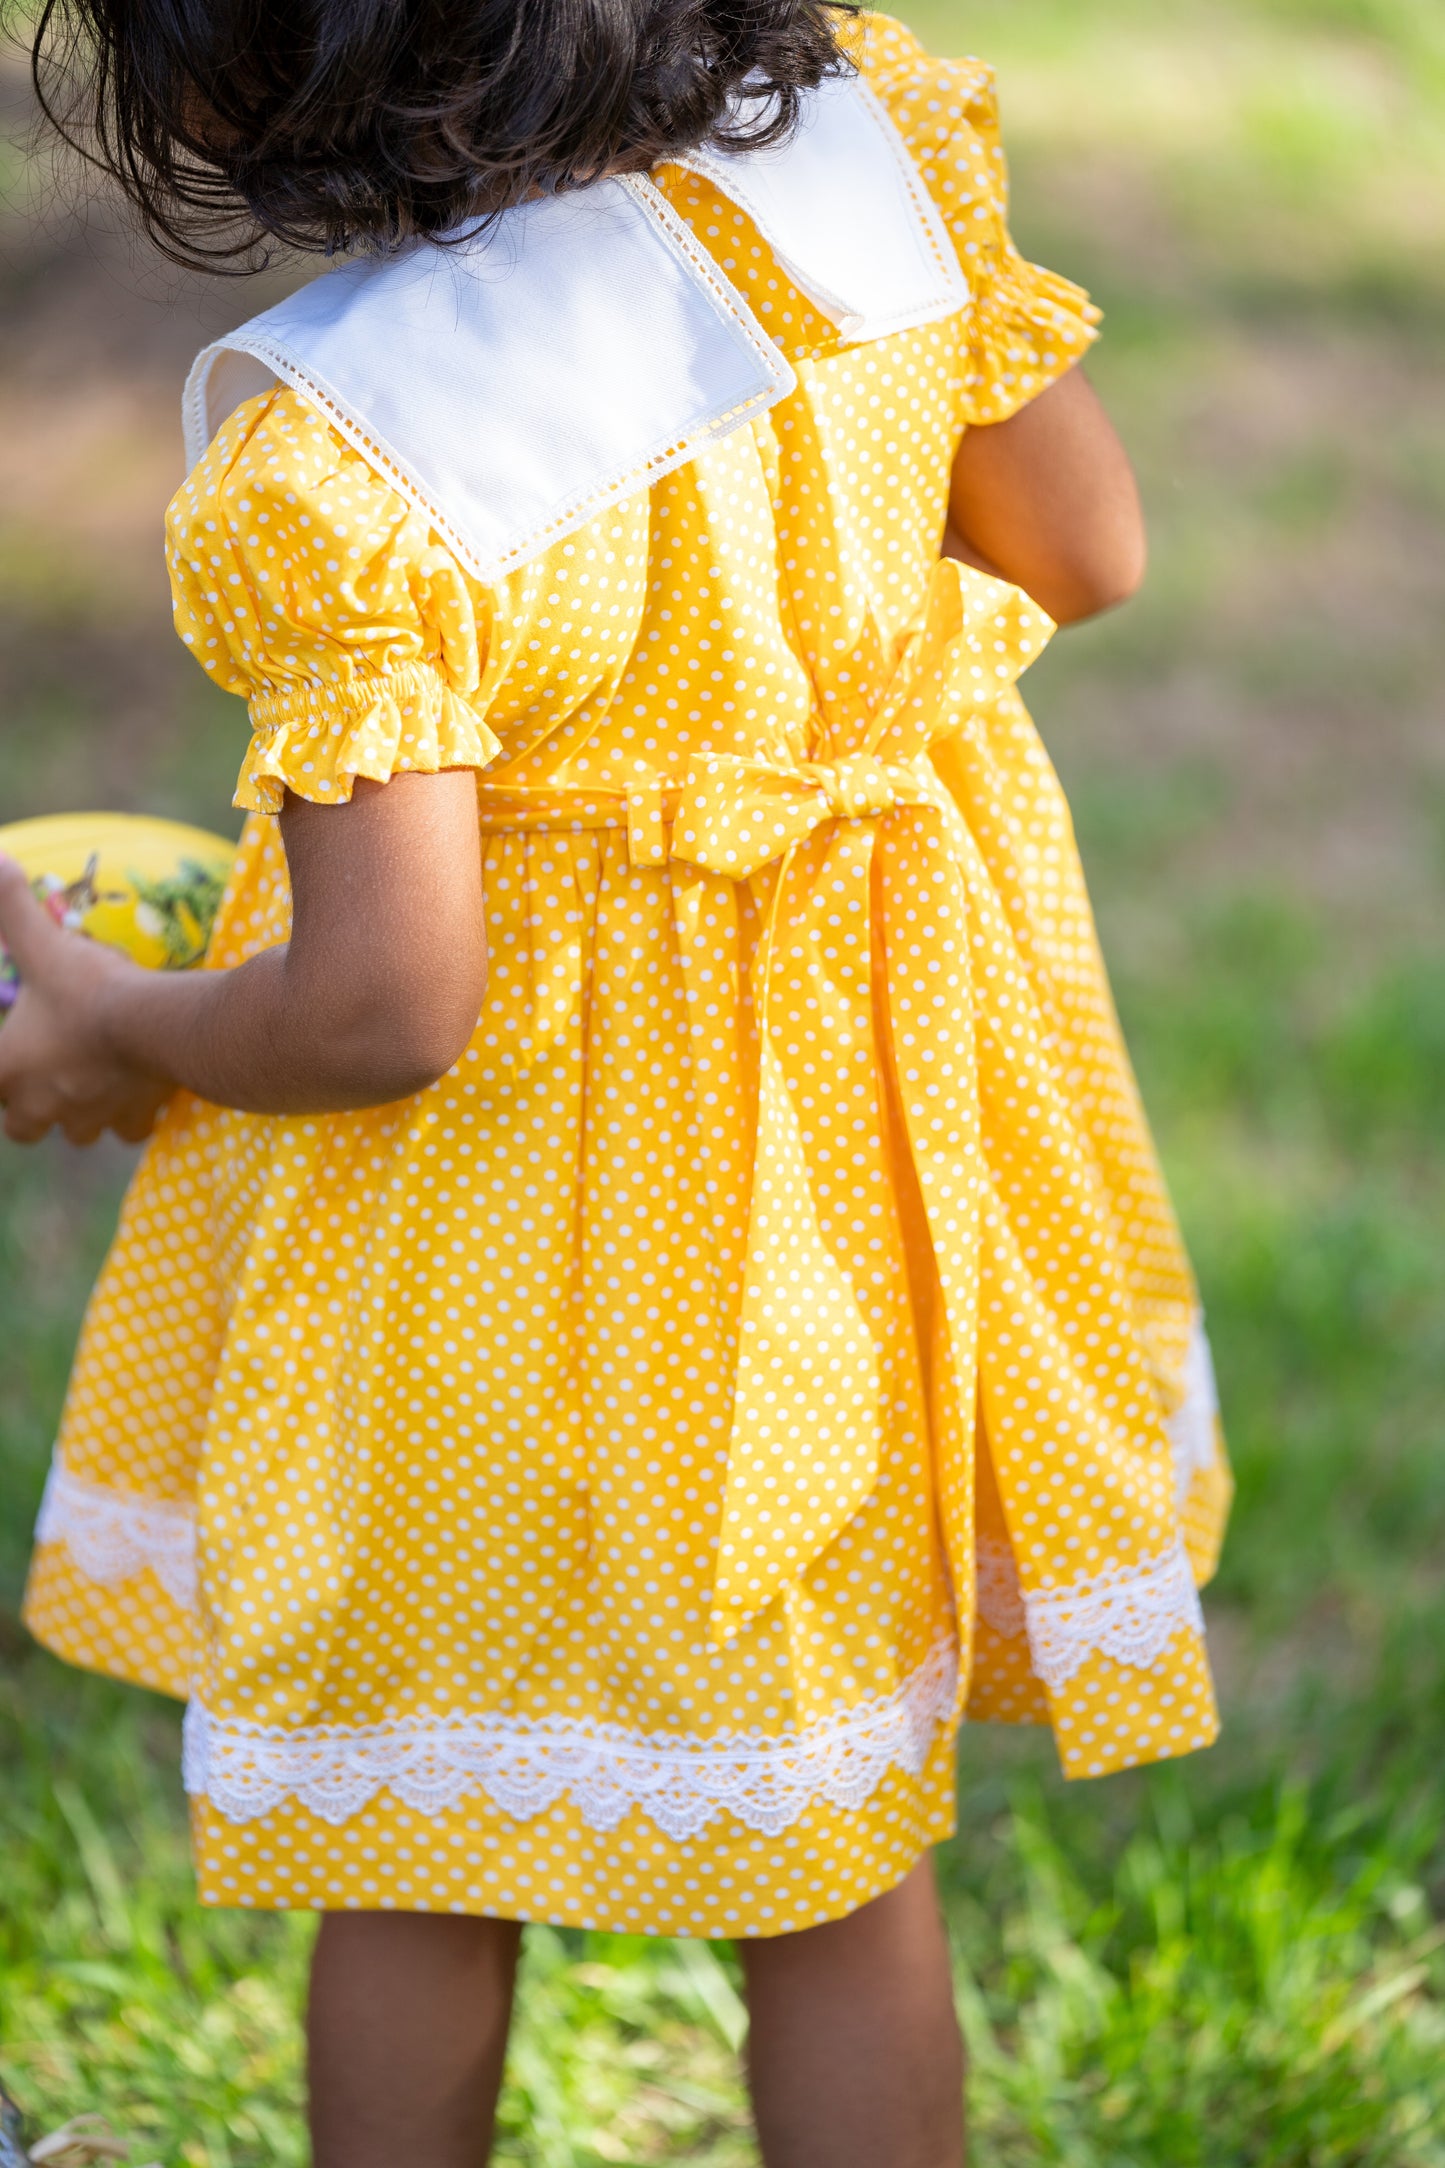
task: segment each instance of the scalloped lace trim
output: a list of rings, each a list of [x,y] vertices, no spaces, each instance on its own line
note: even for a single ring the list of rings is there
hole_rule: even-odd
[[[1204,1617],[1184,1546],[1177,1543],[1153,1560],[1082,1579],[1063,1588],[1027,1593],[1020,1586],[1013,1554],[1006,1542],[985,1539],[978,1547],[978,1612],[996,1632],[1010,1639],[1027,1634],[1032,1671],[1052,1693],[1062,1691],[1093,1654],[1104,1654],[1119,1663],[1142,1669],[1155,1662],[1178,1632],[1187,1628],[1204,1634]]]
[[[1119,1663],[1142,1669],[1154,1663],[1177,1633],[1187,1628],[1203,1635],[1204,1621],[1190,1566],[1182,1545],[1175,1545],[1153,1562],[1084,1579],[1066,1588],[1023,1596],[1030,1652],[1035,1672],[1050,1691],[1060,1692],[1093,1654],[1100,1653]]]
[[[979,1615],[1004,1638],[1028,1637],[1033,1671],[1051,1691],[1060,1691],[1095,1652],[1139,1668],[1154,1662],[1178,1631],[1189,1627],[1203,1634],[1204,1621],[1192,1573],[1182,1545],[1176,1544],[1151,1561],[1083,1579],[1065,1588],[1027,1594],[1022,1589],[1013,1552],[1006,1539],[981,1538],[976,1551],[976,1598]],[[1218,1461],[1217,1396],[1209,1344],[1202,1321],[1196,1319],[1185,1364],[1185,1400],[1166,1424],[1173,1460],[1177,1509],[1182,1513],[1196,1475]]]
[[[184,1610],[193,1611],[196,1603],[196,1543],[194,1514],[189,1508],[99,1486],[70,1473],[57,1454],[51,1466],[36,1525],[36,1542],[65,1546],[81,1574],[102,1586],[116,1586],[149,1568],[174,1602]]]
[[[568,1795],[589,1828],[606,1833],[636,1806],[675,1842],[693,1838],[725,1810],[756,1833],[772,1837],[796,1822],[817,1797],[843,1811],[860,1808],[895,1764],[917,1775],[939,1730],[953,1716],[958,1676],[957,1649],[948,1637],[891,1696],[872,1698],[800,1731],[777,1735],[644,1735],[614,1724],[495,1715],[414,1716],[365,1727],[314,1726],[291,1730],[218,1717],[193,1700],[186,1714],[183,1772],[187,1793],[204,1796],[227,1821],[244,1822],[264,1816],[291,1797],[333,1826],[349,1821],[385,1789],[413,1810],[436,1816],[479,1790],[517,1819],[531,1819]]]

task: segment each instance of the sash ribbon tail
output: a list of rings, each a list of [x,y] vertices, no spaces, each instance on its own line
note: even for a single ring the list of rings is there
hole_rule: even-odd
[[[775,866],[752,977],[758,1052],[757,1127],[726,1492],[712,1602],[711,1634],[722,1645],[778,1596],[788,1596],[871,1495],[885,1448],[879,1354],[863,1298],[830,1244],[818,1170],[849,1164],[849,1094],[860,1091],[875,1111],[880,1038],[891,1044],[943,1292],[941,1338],[954,1445],[938,1475],[944,1539],[962,1617],[972,1613],[972,1446],[979,1220],[985,1189],[979,1139],[966,900],[951,862],[947,796],[925,755],[938,735],[961,728],[1015,678],[1053,629],[1018,591],[947,562],[938,567],[925,620],[904,652],[861,748],[792,764],[721,754],[697,756],[678,789],[670,856],[744,884]],[[927,925],[914,924],[919,896],[927,898]]]
[[[679,779],[645,775],[617,791],[484,782],[477,797],[484,830],[624,827],[632,865],[669,870],[676,935],[699,1060],[709,1060],[705,1019],[721,1001],[736,1018],[737,1105],[753,1108],[729,1146],[750,1185],[745,1254],[714,1259],[720,1286],[741,1286],[726,1482],[709,1617],[714,1644],[726,1644],[779,1597],[792,1628],[806,1629],[808,1571],[870,1498],[887,1450],[886,1361],[867,1256],[868,1183],[890,1184],[911,1264],[928,1252],[926,1282],[911,1289],[927,1384],[934,1492],[960,1632],[960,1708],[969,1691],[975,1612],[983,1610],[972,1683],[978,1705],[1021,1699],[1051,1718],[1067,1774],[1086,1775],[1206,1744],[1217,1725],[1194,1584],[1212,1561],[1228,1493],[1193,1282],[1154,1163],[1111,1011],[1078,1011],[1074,955],[1094,937],[1062,799],[1012,688],[1054,628],[1018,589],[946,560],[875,704],[821,697],[811,744],[767,757],[697,754]],[[718,985],[716,930],[732,915],[735,977]],[[1168,1651],[1167,1690],[1141,1688],[1141,1673]],[[1091,1045],[1098,1059],[1086,1099],[1072,1082]]]

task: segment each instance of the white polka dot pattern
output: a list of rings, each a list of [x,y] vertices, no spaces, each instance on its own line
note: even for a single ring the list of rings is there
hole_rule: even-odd
[[[775,1933],[847,1912],[899,1879],[950,1822],[953,1720],[969,1714],[1051,1724],[1070,1775],[1187,1752],[1216,1726],[1193,1583],[1212,1570],[1229,1493],[1212,1404],[1200,1399],[1196,1299],[1110,1006],[1065,807],[1013,684],[1050,629],[1017,591],[936,562],[959,431],[1028,399],[1093,336],[1078,289],[1022,264],[1004,227],[1004,185],[987,71],[928,60],[899,28],[874,18],[866,65],[959,245],[975,298],[969,316],[849,348],[703,177],[658,175],[672,204],[780,342],[799,377],[770,412],[488,590],[470,582],[422,520],[293,393],[238,411],[176,502],[170,525],[177,617],[219,683],[253,699],[243,798],[253,808],[210,961],[223,967],[287,936],[281,789],[336,803],[357,775],[471,766],[477,779],[492,979],[463,1059],[430,1090],[388,1109],[277,1121],[202,1106],[182,1096],[140,1168],[92,1304],[60,1438],[64,1476],[99,1560],[95,1499],[117,1500],[115,1527],[173,1530],[190,1517],[197,1601],[139,1545],[96,1576],[56,1506],[37,1551],[27,1616],[68,1657],[175,1692],[194,1686],[192,1800],[202,1894],[208,1902],[438,1907],[664,1933]]]

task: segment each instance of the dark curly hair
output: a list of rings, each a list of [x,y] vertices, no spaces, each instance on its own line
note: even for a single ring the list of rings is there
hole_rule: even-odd
[[[796,123],[800,92],[843,67],[834,32],[848,0],[359,0],[43,0],[31,60],[42,111],[67,142],[118,181],[163,253],[184,265],[247,272],[265,261],[267,240],[308,251],[390,250],[414,238],[449,236],[529,196],[574,188],[607,172],[639,171],[706,142],[729,148],[778,142]]]

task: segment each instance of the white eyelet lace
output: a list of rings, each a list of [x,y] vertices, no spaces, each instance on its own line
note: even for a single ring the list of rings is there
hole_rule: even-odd
[[[69,1472],[57,1454],[46,1483],[36,1527],[36,1542],[65,1546],[81,1574],[102,1586],[113,1587],[149,1568],[174,1602],[185,1611],[193,1611],[196,1603],[196,1544],[194,1511],[187,1505],[168,1503],[92,1484]]]
[[[922,1768],[938,1729],[952,1718],[958,1677],[957,1648],[950,1637],[893,1692],[783,1735],[643,1735],[614,1724],[492,1715],[413,1716],[371,1726],[285,1729],[215,1716],[194,1700],[186,1713],[183,1769],[185,1786],[234,1823],[259,1818],[290,1797],[335,1826],[350,1820],[384,1789],[418,1812],[437,1815],[480,1790],[515,1818],[530,1819],[568,1795],[590,1829],[609,1832],[636,1806],[670,1838],[685,1842],[726,1810],[749,1829],[770,1837],[791,1826],[817,1797],[844,1811],[860,1807],[894,1764],[916,1775]]]

